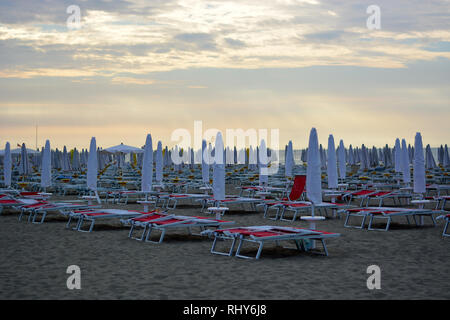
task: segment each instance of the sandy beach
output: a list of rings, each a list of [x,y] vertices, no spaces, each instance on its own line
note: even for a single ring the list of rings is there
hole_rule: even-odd
[[[143,243],[127,238],[129,228],[117,222],[98,222],[93,233],[82,233],[65,229],[65,217],[50,214],[45,223],[38,225],[17,221],[18,213],[13,211],[5,211],[0,217],[0,299],[220,299],[296,299],[450,299],[450,276],[447,269],[450,259],[450,240],[441,237],[443,223],[439,222],[437,228],[428,224],[424,227],[407,226],[403,223],[394,223],[389,232],[380,232],[343,228],[344,219],[329,219],[319,224],[318,229],[341,233],[341,237],[327,241],[330,256],[324,257],[268,245],[264,250],[261,259],[257,261],[214,255],[209,252],[212,243],[211,239],[194,236],[187,236],[184,230],[169,232],[162,244]],[[237,226],[262,225],[277,225],[307,227],[305,222],[281,222],[262,219],[262,213],[246,212],[231,205],[231,211],[225,215],[225,219],[235,221]],[[69,265],[78,265],[81,269],[81,290],[68,290],[66,286],[68,275],[65,271]],[[368,290],[366,283],[369,276],[366,271],[369,265],[378,265],[381,269],[381,290]],[[179,206],[173,213],[187,215],[201,215],[199,206],[185,204]],[[122,205],[109,205],[105,207],[141,210],[142,206],[135,204]],[[251,254],[256,252],[250,247],[245,253]]]

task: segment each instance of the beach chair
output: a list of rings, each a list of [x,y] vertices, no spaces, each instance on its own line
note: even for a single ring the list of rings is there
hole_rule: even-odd
[[[65,228],[70,228],[71,222],[76,220],[76,226],[71,229],[81,232],[92,232],[95,224],[97,220],[104,219],[110,220],[113,219],[121,219],[134,217],[139,216],[146,213],[136,211],[113,209],[87,209],[83,210],[74,210],[69,212],[68,215],[69,218]],[[90,222],[89,229],[85,230],[84,231],[83,227],[84,222]]]
[[[316,215],[318,213],[324,216],[329,216],[326,210],[334,210],[334,211],[338,217],[341,209],[348,208],[353,206],[343,203],[339,203],[323,202],[319,204],[313,204],[310,202],[305,201],[301,202],[297,202],[291,203],[284,205],[280,211],[280,220],[285,221],[290,221],[292,222],[296,220],[299,213],[309,213],[314,209]],[[292,218],[288,219],[285,218],[285,214],[289,212],[293,213],[292,214]]]
[[[282,241],[290,241],[294,242],[297,250],[302,251],[310,251],[306,242],[318,240],[322,243],[323,248],[323,252],[316,252],[328,256],[328,251],[326,246],[325,239],[339,237],[341,234],[308,229],[288,227],[268,226],[253,226],[251,227],[243,227],[227,229],[221,229],[213,231],[209,230],[203,233],[214,237],[214,239],[210,252],[214,254],[230,256],[233,256],[234,248],[237,243],[237,248],[234,255],[239,258],[252,259],[252,257],[241,254],[244,243],[258,243],[258,249],[256,255],[253,259],[259,259],[261,255],[264,244],[268,242],[274,242],[277,244]],[[216,248],[218,240],[231,240],[231,245],[229,250],[225,251],[218,251]]]
[[[202,213],[208,205],[214,207],[220,207],[225,205],[229,206],[230,205],[240,205],[242,208],[242,210],[246,210],[246,204],[250,207],[250,211],[257,212],[257,205],[266,201],[265,199],[259,198],[253,198],[243,197],[237,196],[227,195],[225,199],[221,200],[217,200],[212,197],[210,198],[205,198],[203,202],[202,209]]]
[[[285,207],[291,204],[297,203],[300,205],[305,202],[298,201],[302,196],[305,188],[306,182],[306,175],[295,175],[294,182],[290,194],[285,198],[275,201],[268,201],[264,203],[264,218],[267,218],[269,209],[276,209],[276,214],[274,218],[268,218],[274,221],[278,219],[282,210],[284,211]]]
[[[67,212],[73,210],[90,209],[99,208],[99,205],[90,205],[83,203],[57,202],[51,202],[41,201],[34,204],[22,206],[20,216],[19,214],[18,220],[21,221],[24,215],[28,215],[27,222],[31,222],[35,224],[43,224],[48,213],[55,212],[59,213],[65,216],[69,213]],[[40,214],[41,218],[37,220]]]
[[[191,216],[182,216],[163,213],[155,211],[151,213],[140,216],[124,221],[127,224],[131,224],[131,228],[129,233],[129,237],[136,240],[155,243],[162,243],[164,239],[166,232],[173,229],[180,228],[186,229],[190,235],[195,234],[191,232],[193,228],[199,228],[201,232],[210,227],[216,228],[220,228],[226,225],[232,224],[235,222],[208,218],[207,217]],[[143,231],[140,237],[133,237],[133,232],[136,227],[142,227]],[[158,241],[151,240],[152,231],[160,231],[160,236]],[[201,233],[196,234],[201,236]]]
[[[367,230],[388,231],[393,218],[396,217],[404,217],[409,225],[410,223],[409,217],[412,217],[417,226],[422,225],[417,222],[417,218],[429,217],[435,227],[436,223],[433,215],[440,211],[425,209],[404,208],[392,207],[365,207],[361,208],[353,208],[344,210],[347,215],[344,225],[346,227],[350,227],[362,229],[365,227],[365,222],[368,216],[369,220]],[[350,217],[356,217],[354,216],[362,217],[362,221],[360,225],[349,225]],[[376,219],[386,221],[385,228],[376,228],[372,225]]]
[[[0,214],[2,213],[5,208],[13,208],[18,209],[22,207],[22,206],[36,204],[40,202],[39,200],[23,198],[19,199],[12,198],[11,196],[6,195],[0,198]]]
[[[204,200],[205,199],[210,198],[210,195],[204,194],[190,194],[186,193],[178,194],[173,193],[171,194],[166,194],[159,196],[160,200],[164,201],[163,202],[162,208],[166,210],[175,210],[179,201],[181,200],[200,201]]]

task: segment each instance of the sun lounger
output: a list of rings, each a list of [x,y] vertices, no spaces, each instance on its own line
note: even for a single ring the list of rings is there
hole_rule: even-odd
[[[351,227],[360,229],[364,228],[367,217],[369,217],[368,230],[388,231],[393,217],[405,217],[409,225],[410,222],[409,217],[412,217],[417,225],[421,225],[417,222],[416,218],[419,217],[419,218],[428,217],[432,220],[433,225],[436,225],[435,219],[433,215],[442,211],[439,211],[428,209],[400,208],[394,207],[364,207],[362,208],[356,208],[344,209],[344,211],[347,215],[344,225],[346,227]],[[362,221],[359,226],[349,225],[350,217],[357,217],[362,217]],[[373,227],[373,222],[377,219],[385,220],[386,224],[385,228],[377,228]]]
[[[40,202],[39,200],[22,198],[18,199],[13,198],[9,196],[5,196],[1,198],[0,199],[0,215],[4,209],[7,208],[15,208],[17,209],[23,206],[35,204]]]
[[[167,230],[179,228],[183,228],[188,230],[189,234],[192,234],[192,228],[200,228],[200,231],[204,231],[207,228],[211,227],[216,228],[220,228],[226,225],[232,224],[235,222],[208,218],[207,217],[191,216],[184,216],[174,215],[155,211],[148,214],[143,215],[123,221],[123,223],[131,225],[129,237],[133,239],[147,242],[162,243]],[[152,231],[160,231],[161,233],[158,241],[151,240]],[[144,228],[140,237],[133,237],[133,232],[138,227]]]
[[[90,209],[98,208],[100,206],[93,205],[89,205],[85,203],[75,202],[53,202],[41,201],[34,204],[26,205],[21,207],[21,213],[18,218],[19,221],[21,221],[24,215],[28,214],[28,218],[27,221],[37,224],[42,224],[45,220],[47,214],[51,212],[55,212],[59,213],[63,215],[67,215],[69,211],[73,210]],[[37,221],[36,220],[40,214],[41,215],[41,219]]]
[[[259,259],[261,255],[262,250],[265,243],[271,242],[290,241],[294,242],[298,251],[308,251],[305,241],[317,240],[321,242],[323,247],[323,255],[328,256],[328,251],[324,240],[327,239],[340,236],[340,234],[308,229],[288,227],[268,226],[253,226],[251,227],[243,227],[227,229],[221,229],[213,231],[209,230],[204,232],[204,234],[208,234],[214,237],[214,241],[211,248],[211,253],[216,254],[229,256],[233,255],[235,245],[238,244],[234,256],[241,258],[251,259],[251,257],[241,254],[242,248],[245,242],[251,242],[259,244],[258,250],[254,259]],[[231,240],[232,242],[229,250],[225,252],[217,251],[216,248],[218,240]]]
[[[164,209],[171,210],[175,210],[177,205],[180,200],[189,200],[193,201],[195,200],[200,201],[204,199],[208,198],[211,196],[204,194],[189,194],[185,193],[179,194],[172,193],[174,194],[165,194],[160,196],[159,198],[164,201],[164,202],[162,206]]]
[[[294,183],[291,189],[291,191],[287,198],[283,198],[275,201],[268,201],[264,203],[264,218],[267,218],[269,210],[274,209],[276,210],[276,214],[274,218],[268,218],[275,220],[277,220],[282,212],[285,210],[286,206],[296,203],[300,204],[306,202],[298,201],[302,196],[305,188],[306,180],[306,175],[296,175],[294,179]]]
[[[143,212],[125,210],[113,209],[88,209],[84,210],[74,210],[68,213],[69,219],[66,225],[66,228],[69,228],[72,220],[77,220],[76,226],[72,229],[82,232],[92,232],[96,221],[100,219],[121,219],[135,217],[144,214]],[[85,221],[91,222],[88,230],[83,230],[82,228]]]

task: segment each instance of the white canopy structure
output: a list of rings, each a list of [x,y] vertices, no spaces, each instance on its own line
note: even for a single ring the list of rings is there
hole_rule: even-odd
[[[333,135],[330,134],[328,140],[328,145],[327,166],[328,184],[328,188],[333,189],[337,189],[338,187],[337,165],[336,157],[336,153],[334,139]]]
[[[107,148],[101,151],[112,153],[115,154],[119,154],[138,153],[144,153],[144,150],[136,147],[125,145],[122,143],[119,145]]]
[[[419,193],[424,194],[426,191],[425,167],[425,163],[423,146],[421,134],[417,131],[415,138],[414,151],[413,174],[413,181],[414,193]]]

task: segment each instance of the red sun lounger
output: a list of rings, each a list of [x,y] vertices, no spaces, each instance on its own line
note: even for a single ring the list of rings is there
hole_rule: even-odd
[[[328,256],[328,251],[325,243],[325,239],[341,236],[340,234],[308,229],[288,227],[268,226],[255,226],[251,227],[243,227],[227,229],[221,229],[207,232],[215,238],[210,253],[229,256],[233,255],[235,245],[238,244],[235,254],[236,257],[250,259],[252,258],[240,253],[245,242],[251,242],[259,244],[258,250],[254,259],[259,259],[261,255],[263,247],[266,242],[271,242],[290,241],[294,242],[298,251],[308,251],[306,241],[321,241],[323,248],[323,255]],[[230,249],[226,252],[218,251],[216,249],[218,239],[219,240],[231,240],[232,242]]]
[[[81,232],[92,232],[96,221],[100,219],[119,219],[130,218],[140,216],[146,213],[135,211],[126,210],[110,209],[89,209],[85,210],[73,210],[68,214],[69,218],[65,228],[69,228],[72,220],[77,220],[76,226],[71,229]],[[90,226],[88,230],[83,230],[82,228],[84,221],[89,221],[91,222]]]
[[[418,223],[416,217],[420,218],[420,222],[423,217],[429,217],[432,221],[433,225],[436,225],[435,219],[433,215],[441,211],[426,209],[421,209],[393,207],[366,207],[364,208],[360,208],[346,209],[345,212],[347,215],[344,225],[346,227],[351,227],[361,229],[365,228],[365,222],[368,216],[369,217],[368,230],[388,231],[393,218],[394,217],[405,217],[409,225],[410,223],[409,217],[413,218],[416,225],[418,226],[423,223]],[[349,224],[350,218],[355,216],[362,217],[362,221],[359,226],[351,225]],[[386,224],[385,228],[377,228],[373,227],[373,222],[377,219],[385,220]]]
[[[133,239],[147,242],[162,243],[168,229],[183,228],[187,230],[189,234],[193,234],[191,229],[197,227],[202,231],[209,227],[220,228],[226,225],[232,224],[235,222],[208,218],[207,217],[187,216],[181,216],[155,212],[130,219],[127,222],[131,224],[131,228],[128,236]],[[133,237],[133,230],[137,227],[142,227],[143,231],[140,237]],[[152,231],[160,231],[161,233],[158,241],[152,241],[151,238]]]

